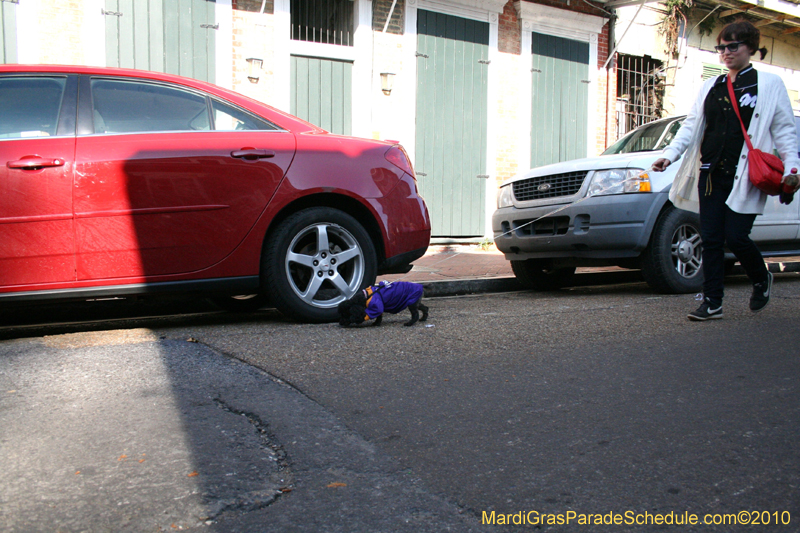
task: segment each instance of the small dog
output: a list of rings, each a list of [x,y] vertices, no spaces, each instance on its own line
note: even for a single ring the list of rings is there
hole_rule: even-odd
[[[395,314],[400,312],[404,309],[408,309],[411,314],[411,319],[403,325],[410,326],[418,321],[426,321],[428,316],[428,307],[422,304],[423,286],[419,284],[407,282],[390,282],[382,281],[378,284],[371,286],[357,293],[350,299],[339,304],[340,326],[355,326],[371,319],[376,319],[372,326],[379,326],[382,321],[383,313],[387,312]],[[418,314],[422,310],[422,317]]]

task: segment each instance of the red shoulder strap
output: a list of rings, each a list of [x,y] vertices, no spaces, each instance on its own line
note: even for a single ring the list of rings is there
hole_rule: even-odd
[[[726,74],[726,79],[728,91],[731,101],[734,110],[740,123],[746,144],[747,144],[749,150],[753,150],[753,146],[747,131],[743,123],[740,113],[738,103],[736,99],[731,80],[729,75]]]

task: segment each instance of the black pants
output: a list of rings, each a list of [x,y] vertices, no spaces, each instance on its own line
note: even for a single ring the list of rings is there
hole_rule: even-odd
[[[710,190],[707,185],[708,172],[701,172],[698,185],[699,190],[701,235],[703,246],[702,254],[704,278],[703,288],[705,297],[711,300],[714,304],[721,303],[724,295],[724,247],[726,243],[731,252],[735,255],[753,283],[765,282],[768,276],[767,269],[762,256],[757,246],[749,237],[756,215],[752,214],[742,214],[732,211],[725,203],[732,189],[732,179],[725,179],[721,176],[713,175]]]

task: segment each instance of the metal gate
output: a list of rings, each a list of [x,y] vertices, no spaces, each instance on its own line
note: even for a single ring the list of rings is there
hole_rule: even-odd
[[[532,102],[531,133],[531,163],[533,167],[587,156],[588,93],[589,81],[589,43],[533,32],[532,37]]]
[[[215,33],[219,26],[215,21],[215,0],[106,0],[103,13],[106,17],[106,66],[143,69],[180,75],[215,83]]]
[[[290,112],[295,115],[332,133],[350,135],[352,131],[352,78],[353,62],[298,56],[291,56],[291,77],[290,81],[291,93]]]
[[[17,54],[16,14],[17,2],[0,1],[0,63],[16,63],[18,59]]]
[[[617,59],[617,136],[620,137],[629,131],[657,119],[661,118],[662,113],[665,82],[665,76],[662,62],[649,56],[642,57],[618,54]]]
[[[471,237],[484,235],[486,175],[489,24],[438,13],[417,10],[417,77],[415,167],[421,192],[429,208],[433,237]]]

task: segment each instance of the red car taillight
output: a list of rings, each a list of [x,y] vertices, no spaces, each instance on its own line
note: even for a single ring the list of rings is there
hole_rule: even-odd
[[[416,180],[416,177],[411,163],[404,149],[399,145],[392,146],[385,154],[386,160],[410,175]]]

